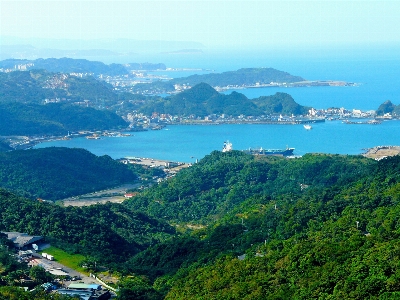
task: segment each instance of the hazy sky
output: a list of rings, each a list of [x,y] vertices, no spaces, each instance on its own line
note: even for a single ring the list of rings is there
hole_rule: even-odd
[[[157,1],[153,0],[139,1],[134,0],[128,1],[21,1],[17,0],[7,1],[0,0],[0,36],[5,36],[70,39],[126,38],[140,40],[164,40],[200,42],[207,47],[223,46],[286,45],[316,45],[321,46],[353,44],[400,43],[400,1],[244,1],[189,1]]]

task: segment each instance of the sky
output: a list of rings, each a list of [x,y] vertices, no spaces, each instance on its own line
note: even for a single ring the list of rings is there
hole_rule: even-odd
[[[400,44],[400,1],[249,1],[245,0],[239,1],[190,1],[149,0],[111,1],[22,1],[18,0],[6,1],[0,0],[0,37],[89,40],[96,39],[120,39],[178,41],[190,41],[201,43],[205,48],[218,47],[295,46],[315,46],[381,44]]]

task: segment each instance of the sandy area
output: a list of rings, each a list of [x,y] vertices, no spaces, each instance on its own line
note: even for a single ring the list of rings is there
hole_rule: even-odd
[[[379,146],[372,148],[368,149],[366,153],[362,155],[366,156],[364,157],[372,158],[378,160],[388,156],[392,156],[399,155],[400,153],[400,146]]]
[[[97,204],[103,204],[107,202],[117,203],[121,203],[126,199],[124,195],[128,189],[139,188],[143,183],[136,183],[134,184],[128,184],[122,185],[118,187],[78,196],[74,197],[71,197],[59,200],[63,203],[64,206],[85,206]],[[146,158],[126,157],[126,163],[132,163],[144,165],[152,167],[157,167],[164,166],[162,167],[170,166],[169,170],[172,171],[177,172],[183,168],[189,167],[191,164],[183,163],[176,163],[164,160]]]
[[[92,193],[87,194],[74,197],[66,198],[61,200],[64,206],[85,206],[92,205],[100,203],[103,204],[107,202],[118,203],[122,203],[126,199],[123,195],[129,189],[136,188],[140,187],[141,183],[137,183],[133,184],[127,184],[117,187]]]

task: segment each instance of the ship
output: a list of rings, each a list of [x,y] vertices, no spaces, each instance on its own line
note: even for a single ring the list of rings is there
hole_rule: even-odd
[[[246,150],[242,150],[242,152],[253,155],[267,155],[286,156],[292,156],[295,149],[296,148],[291,148],[287,147],[284,149],[265,149],[261,147],[262,148],[250,148]],[[229,141],[225,141],[222,150],[222,152],[228,152],[232,150],[233,149],[232,145]]]
[[[286,156],[292,156],[295,149],[296,148],[291,148],[287,147],[284,149],[265,149],[261,147],[262,148],[250,148],[247,150],[243,150],[243,152],[253,155],[267,155]]]

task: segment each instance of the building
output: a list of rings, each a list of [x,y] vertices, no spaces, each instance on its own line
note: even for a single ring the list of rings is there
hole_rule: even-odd
[[[75,283],[71,283],[68,287],[68,289],[83,290],[90,290],[94,291],[97,290],[101,290],[101,285],[97,284],[93,284]]]
[[[32,248],[32,244],[37,243],[35,242],[43,240],[43,236],[32,236],[25,233],[13,232],[1,232],[7,235],[7,238],[13,242],[16,248],[21,249],[25,249]]]
[[[88,289],[73,289],[67,288],[69,289],[58,289],[57,292],[58,293],[62,295],[67,295],[73,297],[78,297],[83,300],[107,300],[111,298],[111,294],[108,290],[100,291],[95,291]]]

